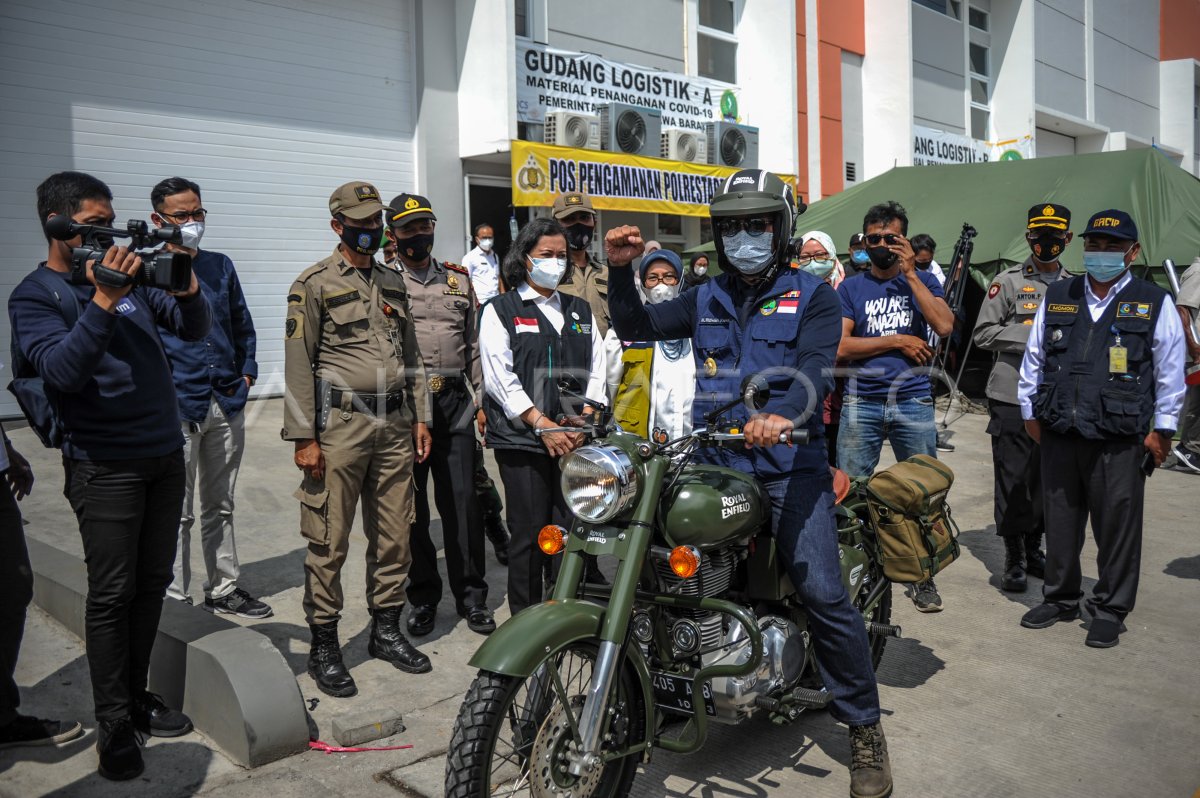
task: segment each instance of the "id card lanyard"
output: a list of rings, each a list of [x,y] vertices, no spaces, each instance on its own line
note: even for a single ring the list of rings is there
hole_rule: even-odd
[[[1110,329],[1115,337],[1114,344],[1108,349],[1109,369],[1110,374],[1119,376],[1126,375],[1128,371],[1128,354],[1127,349],[1123,344],[1120,332],[1115,325]]]

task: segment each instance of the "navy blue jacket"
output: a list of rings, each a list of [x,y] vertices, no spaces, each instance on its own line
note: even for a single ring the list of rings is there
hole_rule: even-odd
[[[78,323],[69,330],[58,301],[27,276],[12,292],[8,305],[13,337],[43,380],[52,401],[56,401],[67,435],[61,451],[69,458],[98,461],[149,458],[167,455],[182,447],[183,440],[172,372],[159,336],[160,326],[187,340],[202,340],[212,323],[208,304],[202,292],[187,300],[178,300],[161,290],[136,287],[111,315],[90,301],[96,289],[89,285],[69,285],[81,308]]]
[[[172,365],[181,416],[184,421],[202,423],[206,418],[213,395],[227,417],[232,417],[244,410],[249,390],[242,375],[257,379],[256,334],[249,310],[232,261],[221,253],[201,250],[193,260],[193,270],[210,307],[212,322],[208,335],[199,341],[187,341],[165,329],[162,336],[163,344]]]
[[[691,336],[697,367],[697,390],[693,406],[695,426],[704,426],[703,414],[737,397],[743,377],[765,371],[772,386],[772,398],[762,411],[792,419],[798,428],[809,428],[813,438],[807,446],[778,446],[745,450],[709,450],[702,455],[709,461],[754,473],[765,481],[795,474],[824,474],[829,472],[821,419],[824,397],[833,386],[832,367],[841,335],[841,310],[838,296],[827,284],[803,270],[783,269],[769,286],[758,291],[745,286],[732,274],[723,274],[667,303],[643,306],[636,292],[631,269],[611,268],[609,274],[609,300],[613,325],[622,340],[668,340]],[[741,406],[732,411],[731,420],[744,420],[746,410]]]

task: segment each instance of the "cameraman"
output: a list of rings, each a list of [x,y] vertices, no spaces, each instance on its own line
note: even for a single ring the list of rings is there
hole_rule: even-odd
[[[148,287],[112,287],[97,282],[91,260],[79,268],[72,264],[72,248],[82,246],[81,236],[58,242],[47,233],[48,257],[38,268],[61,278],[61,288],[52,292],[32,274],[25,277],[9,298],[13,340],[44,381],[47,395],[65,430],[63,449],[66,495],[78,519],[87,566],[86,643],[98,729],[99,773],[113,780],[134,778],[144,770],[136,730],[156,736],[178,736],[191,731],[191,720],[146,691],[148,669],[165,591],[170,582],[184,491],[183,443],[172,375],[157,329],[160,325],[185,340],[199,340],[207,334],[211,321],[209,308],[193,276],[187,291],[173,295]],[[37,189],[37,211],[44,228],[52,217],[64,215],[81,224],[111,226],[115,218],[108,186],[90,175],[63,171],[47,178]],[[141,258],[124,247],[110,246],[99,263],[133,278],[142,265]],[[78,303],[71,311],[61,303]]]

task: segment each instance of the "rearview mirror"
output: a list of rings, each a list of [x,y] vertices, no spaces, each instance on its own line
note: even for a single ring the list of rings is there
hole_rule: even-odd
[[[747,407],[757,410],[763,409],[769,400],[771,395],[770,385],[766,377],[760,374],[754,374],[745,378],[742,384],[741,389],[743,400]]]

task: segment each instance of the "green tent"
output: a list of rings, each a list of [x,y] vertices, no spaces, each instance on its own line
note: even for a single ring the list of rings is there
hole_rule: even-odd
[[[1172,258],[1182,269],[1200,253],[1200,181],[1152,148],[1126,151],[964,165],[900,167],[813,204],[797,222],[796,234],[819,229],[829,234],[844,256],[851,234],[861,231],[862,219],[870,205],[896,199],[907,209],[910,235],[929,233],[938,244],[937,261],[947,264],[965,221],[977,229],[972,259],[976,280],[984,285],[1001,268],[1023,261],[1030,254],[1024,235],[1029,207],[1047,201],[1066,205],[1072,212],[1071,230],[1079,233],[1093,213],[1110,207],[1128,211],[1138,225],[1142,247],[1141,263],[1151,263],[1156,269],[1164,258]],[[1070,271],[1082,271],[1082,248],[1077,241],[1065,251],[1064,263]]]

